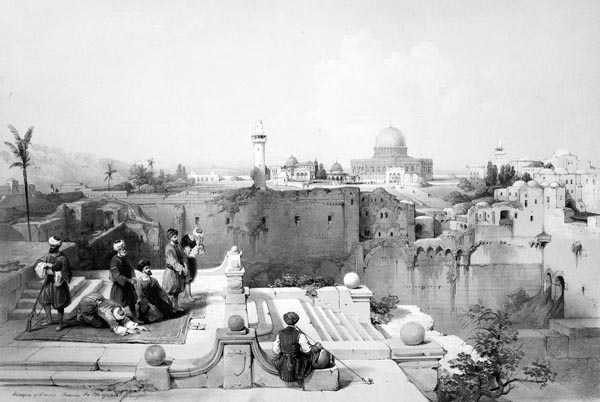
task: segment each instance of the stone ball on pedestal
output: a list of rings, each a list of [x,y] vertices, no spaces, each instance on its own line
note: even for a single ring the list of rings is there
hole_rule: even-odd
[[[359,287],[360,285],[360,279],[359,275],[355,272],[348,272],[344,277],[343,281],[345,286],[350,289],[355,289]]]
[[[144,354],[144,358],[147,363],[151,366],[158,366],[162,365],[165,361],[166,355],[165,351],[163,347],[159,345],[150,345],[146,350]]]
[[[229,317],[228,322],[228,329],[231,331],[242,331],[245,327],[245,323],[243,317],[239,315],[233,315]]]
[[[400,337],[404,344],[412,346],[421,344],[424,340],[425,336],[425,330],[422,324],[418,322],[414,321],[410,321],[403,325],[400,331]]]

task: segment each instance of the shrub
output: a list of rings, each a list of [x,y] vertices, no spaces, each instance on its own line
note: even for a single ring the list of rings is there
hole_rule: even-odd
[[[283,274],[281,278],[274,281],[269,287],[277,288],[284,287],[298,287],[306,290],[306,295],[312,298],[318,297],[317,289],[324,287],[336,285],[333,278],[320,276],[312,277],[305,275],[299,276],[295,274]]]
[[[382,298],[379,302],[371,300],[370,304],[371,318],[371,322],[373,325],[378,324],[386,324],[391,320],[393,316],[390,311],[397,308],[396,306],[399,300],[398,296],[393,295],[389,295]]]

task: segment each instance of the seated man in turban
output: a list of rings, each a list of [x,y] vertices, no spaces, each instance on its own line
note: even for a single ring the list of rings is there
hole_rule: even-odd
[[[299,316],[294,312],[289,312],[283,315],[283,320],[288,326],[280,331],[273,343],[273,352],[277,355],[273,358],[273,362],[279,373],[279,376],[283,381],[290,382],[301,380],[308,376],[314,369],[324,368],[329,366],[330,360],[328,352],[324,350],[320,344],[310,345],[306,336],[303,332],[298,329],[295,325],[299,320]]]
[[[50,247],[48,253],[38,260],[36,264],[36,272],[40,278],[44,281],[42,290],[40,294],[40,302],[44,309],[46,315],[46,319],[41,325],[50,325],[52,322],[51,309],[54,308],[58,311],[58,326],[55,328],[58,332],[64,328],[63,320],[64,314],[64,310],[71,302],[71,298],[69,286],[72,275],[69,260],[59,249],[62,244],[62,240],[58,236],[53,236],[48,241]]]
[[[126,315],[122,306],[115,302],[106,298],[99,293],[92,293],[82,298],[77,307],[77,318],[79,322],[96,328],[100,328],[108,326],[112,331],[118,335],[124,336],[130,334],[135,334],[148,329],[130,320]]]
[[[137,281],[136,286],[137,300],[136,309],[138,316],[138,320],[146,323],[150,323],[174,316],[177,312],[172,305],[167,293],[161,286],[156,278],[152,277],[152,273],[149,260],[143,259],[139,261],[136,269],[140,272],[140,276]]]

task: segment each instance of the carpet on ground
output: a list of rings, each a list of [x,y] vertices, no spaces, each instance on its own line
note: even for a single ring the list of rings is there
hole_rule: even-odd
[[[36,328],[35,322],[31,332],[26,331],[15,337],[15,340],[22,341],[32,340],[78,342],[99,343],[132,343],[155,344],[184,344],[189,326],[190,319],[195,316],[194,312],[190,311],[179,317],[173,318],[160,322],[142,325],[150,331],[142,331],[137,334],[130,334],[125,336],[121,336],[114,333],[108,328],[96,328],[84,326],[75,320],[66,322],[66,327],[61,331],[55,331],[56,324]]]

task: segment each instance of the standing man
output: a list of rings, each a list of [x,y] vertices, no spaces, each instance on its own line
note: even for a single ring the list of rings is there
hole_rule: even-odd
[[[195,302],[199,299],[192,297],[191,285],[196,276],[197,270],[197,265],[196,256],[204,254],[203,236],[203,232],[199,227],[195,227],[191,234],[184,235],[181,241],[181,245],[188,258],[189,273],[185,279],[185,287],[184,294],[185,298],[191,302]]]
[[[110,266],[110,276],[113,283],[110,294],[110,299],[122,306],[128,307],[132,318],[136,320],[136,312],[135,305],[137,300],[135,288],[136,283],[134,270],[126,258],[127,254],[124,241],[118,240],[113,243],[113,249],[118,253],[111,259]]]
[[[189,273],[188,261],[187,256],[179,243],[178,231],[174,229],[169,229],[167,232],[167,237],[169,241],[165,249],[166,265],[166,269],[163,276],[163,288],[167,293],[172,301],[172,305],[177,309],[179,309],[179,295],[185,288],[185,281],[186,277]]]
[[[54,308],[58,311],[58,325],[54,330],[59,331],[64,328],[63,322],[64,310],[71,302],[71,297],[69,287],[72,276],[69,260],[59,249],[62,244],[62,240],[57,236],[53,236],[48,241],[50,248],[48,253],[37,261],[36,267],[40,268],[40,272],[44,282],[40,297],[40,301],[44,309],[46,315],[46,319],[41,325],[50,325],[52,322],[51,309]]]

